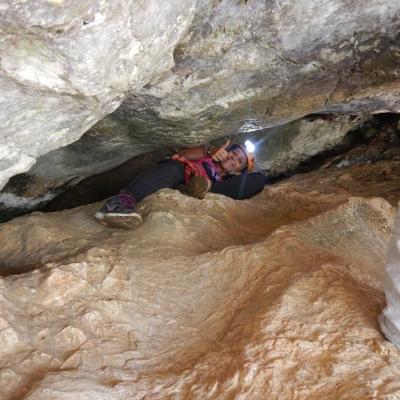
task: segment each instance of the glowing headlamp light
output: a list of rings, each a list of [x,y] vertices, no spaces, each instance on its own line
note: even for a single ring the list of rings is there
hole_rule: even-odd
[[[245,144],[246,150],[250,153],[254,153],[255,149],[255,145],[249,140],[246,140],[244,144]]]

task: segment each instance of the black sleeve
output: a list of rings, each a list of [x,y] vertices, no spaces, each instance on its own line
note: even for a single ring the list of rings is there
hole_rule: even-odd
[[[231,176],[221,182],[212,183],[211,192],[225,195],[234,199],[247,199],[252,197],[256,194],[262,191],[265,185],[264,176],[258,173],[246,173],[244,174]]]

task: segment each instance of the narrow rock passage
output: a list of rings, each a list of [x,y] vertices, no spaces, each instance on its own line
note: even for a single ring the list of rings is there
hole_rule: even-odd
[[[4,243],[0,264],[7,273],[31,272],[3,277],[0,281],[0,399],[237,399],[338,399],[397,398],[400,392],[400,352],[380,334],[377,318],[385,303],[382,288],[382,276],[395,210],[386,199],[351,197],[350,189],[331,185],[332,191],[322,190],[324,184],[307,186],[305,177],[300,176],[271,187],[251,200],[237,201],[209,193],[204,200],[191,199],[171,190],[164,190],[148,198],[140,207],[146,222],[135,231],[116,231],[98,225],[92,216],[97,204],[50,214],[37,213],[16,219],[0,226],[0,240]]]

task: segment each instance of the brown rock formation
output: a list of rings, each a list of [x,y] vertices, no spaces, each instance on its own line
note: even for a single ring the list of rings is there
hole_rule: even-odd
[[[160,191],[140,205],[146,222],[135,231],[110,230],[96,223],[92,217],[97,204],[52,214],[35,214],[1,225],[0,238],[2,243],[1,264],[4,271],[35,270],[1,279],[0,362],[1,399],[187,399],[340,399],[395,398],[400,394],[399,373],[400,352],[380,334],[376,319],[385,304],[380,282],[395,209],[383,198],[367,199],[351,197],[351,187],[339,188],[332,184],[330,193],[327,181],[310,173],[308,184],[306,176],[294,177],[286,183],[269,188],[251,200],[237,201],[209,193],[204,200],[190,199],[173,190]],[[353,176],[353,168],[341,173]]]

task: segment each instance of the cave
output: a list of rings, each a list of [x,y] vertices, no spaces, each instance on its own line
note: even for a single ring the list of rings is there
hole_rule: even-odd
[[[400,219],[398,211],[400,196],[400,5],[395,1],[289,0],[224,0],[144,1],[53,0],[33,2],[17,1],[0,3],[0,117],[2,124],[0,151],[0,400],[264,399],[289,400],[400,399]],[[141,222],[128,230],[104,224],[95,217],[103,205],[167,158],[181,167],[183,183],[155,189],[136,201],[134,210]],[[209,184],[201,197],[193,196],[187,186],[195,175],[193,162],[172,157],[196,149],[222,173],[221,181],[202,176]],[[255,157],[255,171],[250,170],[250,157],[237,175],[224,174],[224,163],[232,149],[227,143],[243,143],[250,140],[256,148],[242,151]],[[262,176],[262,189],[240,199],[214,190],[219,183]]]

